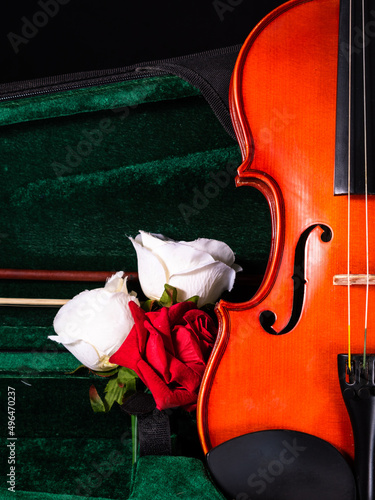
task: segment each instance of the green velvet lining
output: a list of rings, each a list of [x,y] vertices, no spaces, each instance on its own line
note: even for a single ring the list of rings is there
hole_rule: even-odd
[[[0,378],[0,387],[3,402],[6,403],[8,386],[14,388],[16,393],[16,403],[15,407],[16,423],[15,434],[19,441],[36,438],[45,439],[65,438],[81,440],[90,439],[117,440],[126,432],[127,446],[130,446],[130,417],[120,410],[119,406],[115,405],[109,413],[93,413],[89,399],[89,389],[92,384],[96,387],[99,393],[103,394],[106,380],[97,376],[80,377],[66,374],[64,378],[59,378],[57,372],[55,377],[43,377],[43,373],[36,368],[34,372],[21,370],[17,376],[12,374]],[[4,405],[0,416],[2,427],[1,434],[4,438],[7,434],[7,414]],[[184,427],[188,428],[189,420]]]
[[[94,439],[40,438],[36,439],[30,438],[17,439],[16,448],[17,457],[16,476],[16,494],[12,493],[16,499],[24,495],[18,492],[30,491],[39,493],[42,499],[44,492],[54,495],[66,494],[81,497],[101,497],[113,499],[125,499],[129,496],[131,473],[131,450],[126,442],[124,446],[119,439],[102,439],[98,437]],[[5,480],[0,491],[1,499],[5,488]],[[2,440],[2,449],[6,447],[6,442]],[[10,470],[8,468],[2,467],[2,471]]]
[[[78,365],[77,361],[70,353],[66,352],[53,352],[49,354],[46,351],[36,356],[36,353],[20,352],[0,352],[0,374],[19,376],[20,373],[26,372],[31,374],[43,374],[43,378],[49,376],[55,378],[60,375],[61,372],[66,373],[73,371]]]
[[[0,261],[3,267],[26,268],[132,270],[136,268],[135,254],[125,236],[136,234],[139,229],[160,232],[177,239],[194,239],[200,236],[222,239],[232,247],[241,259],[264,263],[267,258],[270,242],[270,232],[268,210],[265,200],[254,190],[234,188],[235,167],[241,162],[238,147],[223,129],[207,104],[201,97],[189,97],[145,104],[118,114],[110,110],[28,122],[2,127],[0,135],[1,162],[0,167],[1,196]],[[84,106],[86,101],[77,89],[73,104]],[[46,98],[37,97],[34,106],[36,110]],[[140,95],[142,86],[148,82],[136,81]],[[165,76],[165,81],[168,88],[170,80]],[[107,104],[104,97],[100,105]]]
[[[29,498],[25,491],[45,492],[49,494],[66,494],[117,499],[127,499],[130,492],[130,481],[132,476],[130,418],[116,406],[107,414],[93,414],[88,401],[88,389],[93,382],[101,393],[105,383],[100,377],[92,377],[88,380],[66,375],[65,380],[32,377],[26,373],[22,378],[4,378],[0,380],[0,393],[6,395],[9,386],[16,391],[16,484],[17,498]],[[198,485],[204,490],[207,499],[218,499],[201,462],[181,456],[162,457],[142,458],[137,466],[133,481],[132,493],[138,495],[149,481],[155,482],[152,487],[156,490],[159,482],[161,493],[165,490],[165,500],[172,498],[182,479],[181,473],[191,474],[190,480],[183,479],[186,496],[180,497],[186,500],[195,499]],[[169,413],[174,455],[199,456],[195,420],[185,412],[176,410]],[[9,454],[3,453],[0,458],[1,471],[9,471],[9,466],[6,462]],[[7,413],[2,411],[0,423],[5,435],[7,424]],[[169,489],[165,489],[165,478],[169,473],[174,480],[169,485]],[[4,438],[1,443],[4,449],[9,442]],[[0,493],[1,499],[4,488],[3,484]]]
[[[71,115],[116,108],[135,106],[142,103],[176,99],[200,94],[199,90],[193,87],[185,81],[175,76],[163,76],[115,83],[105,85],[45,94],[35,97],[0,102],[0,125],[6,125],[23,122]]]
[[[88,472],[75,468],[76,477],[67,476],[74,481],[70,486],[67,481],[66,487],[68,491],[74,490],[79,495],[56,492],[45,492],[17,490],[16,498],[30,500],[78,500],[84,497],[88,500],[108,500],[112,499],[133,500],[174,500],[178,499],[191,500],[224,500],[225,498],[214,486],[201,461],[193,458],[181,457],[151,456],[140,458],[135,467],[129,496],[128,486],[121,478],[122,452],[117,450],[118,455],[113,456],[112,466],[105,453],[101,458],[96,456],[92,462],[92,470]],[[65,474],[71,472],[70,466],[60,462],[61,466],[56,469]],[[15,498],[15,493],[4,490],[1,498]],[[88,462],[91,458],[89,444],[83,449],[87,456]],[[62,451],[66,451],[69,446],[69,442],[64,442],[58,448]],[[36,448],[41,447],[46,444],[40,441],[32,444]],[[108,491],[107,483],[112,483],[112,490]],[[54,469],[50,465],[49,472]],[[82,451],[82,447],[78,452]]]
[[[4,230],[11,238],[4,240],[1,250],[8,251],[8,267],[21,267],[26,261],[31,268],[66,268],[108,270],[115,269],[136,270],[135,254],[126,235],[136,236],[139,229],[155,232],[161,232],[177,239],[194,239],[201,236],[219,239],[227,242],[239,256],[254,260],[265,257],[269,243],[257,240],[255,231],[251,232],[245,240],[246,228],[267,224],[266,212],[259,197],[251,196],[245,188],[236,190],[230,184],[226,189],[212,188],[217,197],[207,198],[204,194],[206,185],[211,187],[210,172],[219,175],[236,152],[232,149],[221,149],[203,153],[197,153],[130,166],[123,166],[104,172],[85,173],[58,179],[42,179],[19,187],[10,194],[8,202],[11,208],[11,216],[3,218],[3,224],[8,223]]]
[[[0,249],[0,268],[136,271],[137,267],[135,252],[127,237],[136,235],[139,229],[161,233],[175,239],[191,240],[200,237],[215,238],[230,244],[245,270],[259,275],[264,271],[271,243],[270,211],[263,196],[253,188],[235,188],[234,177],[241,158],[238,146],[223,129],[207,103],[197,90],[178,78],[166,76],[4,102],[0,104]],[[62,347],[49,340],[56,309],[40,309],[0,307],[0,392],[5,397],[9,386],[16,388],[16,414],[18,498],[66,500],[62,494],[101,498],[126,499],[130,493],[131,475],[129,421],[119,410],[100,416],[92,412],[88,397],[91,383],[104,390],[105,380],[88,374],[67,375],[80,364]],[[173,426],[175,453],[185,457],[144,457],[137,465],[132,486],[132,500],[160,499],[211,500],[221,498],[209,480],[201,462],[187,459],[186,455],[198,457],[196,431],[180,416]],[[0,296],[70,298],[84,289],[99,287],[102,283],[67,283],[0,280]],[[124,453],[124,462],[95,487],[94,464],[106,458],[114,449]],[[247,300],[254,291],[247,287],[236,294],[236,300]],[[1,436],[7,437],[7,413],[1,412]],[[78,491],[77,478],[87,487]],[[2,470],[10,470],[3,457]],[[120,437],[127,432],[123,445]]]
[[[217,490],[211,481],[202,463],[198,459],[183,457],[147,456],[142,458],[137,462],[132,485],[132,489],[129,500],[175,500],[179,498],[191,500],[224,500],[225,497]]]
[[[8,387],[12,387],[16,394],[15,414],[16,458],[16,498],[23,498],[23,491],[57,494],[64,494],[125,499],[129,493],[132,466],[131,461],[131,443],[130,418],[116,405],[109,414],[96,414],[92,411],[89,401],[89,387],[93,383],[102,394],[105,382],[102,378],[92,376],[88,379],[66,375],[63,379],[51,378],[21,370],[20,374],[0,379],[0,391],[5,405]],[[1,444],[3,451],[0,458],[1,469],[4,478],[9,471],[7,444],[7,412],[2,410],[0,421],[3,437]],[[5,488],[5,481],[2,482],[0,493],[0,499]],[[56,363],[56,370],[62,368]]]

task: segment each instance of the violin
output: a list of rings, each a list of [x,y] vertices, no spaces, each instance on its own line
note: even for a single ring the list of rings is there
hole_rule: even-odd
[[[237,187],[258,189],[268,202],[272,225],[270,255],[264,278],[257,292],[249,301],[241,303],[219,302],[216,310],[219,321],[219,335],[202,383],[198,404],[198,431],[205,454],[222,443],[245,434],[277,429],[286,429],[314,436],[334,446],[350,464],[355,456],[355,434],[360,427],[368,448],[365,452],[365,463],[373,453],[375,437],[374,371],[375,333],[375,144],[375,2],[371,0],[291,0],[272,12],[255,27],[241,49],[232,77],[230,92],[231,114],[242,156],[236,179]],[[359,422],[361,415],[353,417],[348,398],[358,398],[359,393],[363,400],[370,400],[368,414]],[[366,498],[374,498],[373,464],[367,480],[371,491]]]

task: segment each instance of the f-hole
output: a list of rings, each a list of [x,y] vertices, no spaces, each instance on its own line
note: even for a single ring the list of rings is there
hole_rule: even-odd
[[[291,316],[289,321],[285,328],[279,332],[276,331],[272,328],[276,320],[276,314],[268,310],[262,312],[259,316],[259,318],[261,325],[266,332],[275,335],[282,335],[291,331],[296,325],[301,315],[304,301],[306,283],[305,274],[305,250],[308,237],[315,228],[319,226],[323,230],[320,237],[323,242],[329,242],[332,238],[332,231],[328,226],[321,224],[316,224],[309,227],[302,233],[296,246],[294,264],[294,270],[292,278],[294,282],[293,293],[293,303]]]

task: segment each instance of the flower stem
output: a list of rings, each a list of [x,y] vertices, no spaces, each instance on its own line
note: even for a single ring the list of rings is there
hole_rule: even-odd
[[[138,420],[136,415],[131,415],[131,422],[132,442],[132,465],[133,465],[137,462],[138,446]]]

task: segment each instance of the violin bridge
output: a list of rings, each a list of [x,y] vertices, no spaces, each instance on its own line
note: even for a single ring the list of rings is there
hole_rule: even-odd
[[[366,275],[368,274],[349,274],[349,281],[347,273],[333,276],[333,285],[345,286],[352,285],[367,285],[367,281],[371,285],[375,284],[375,274]]]

